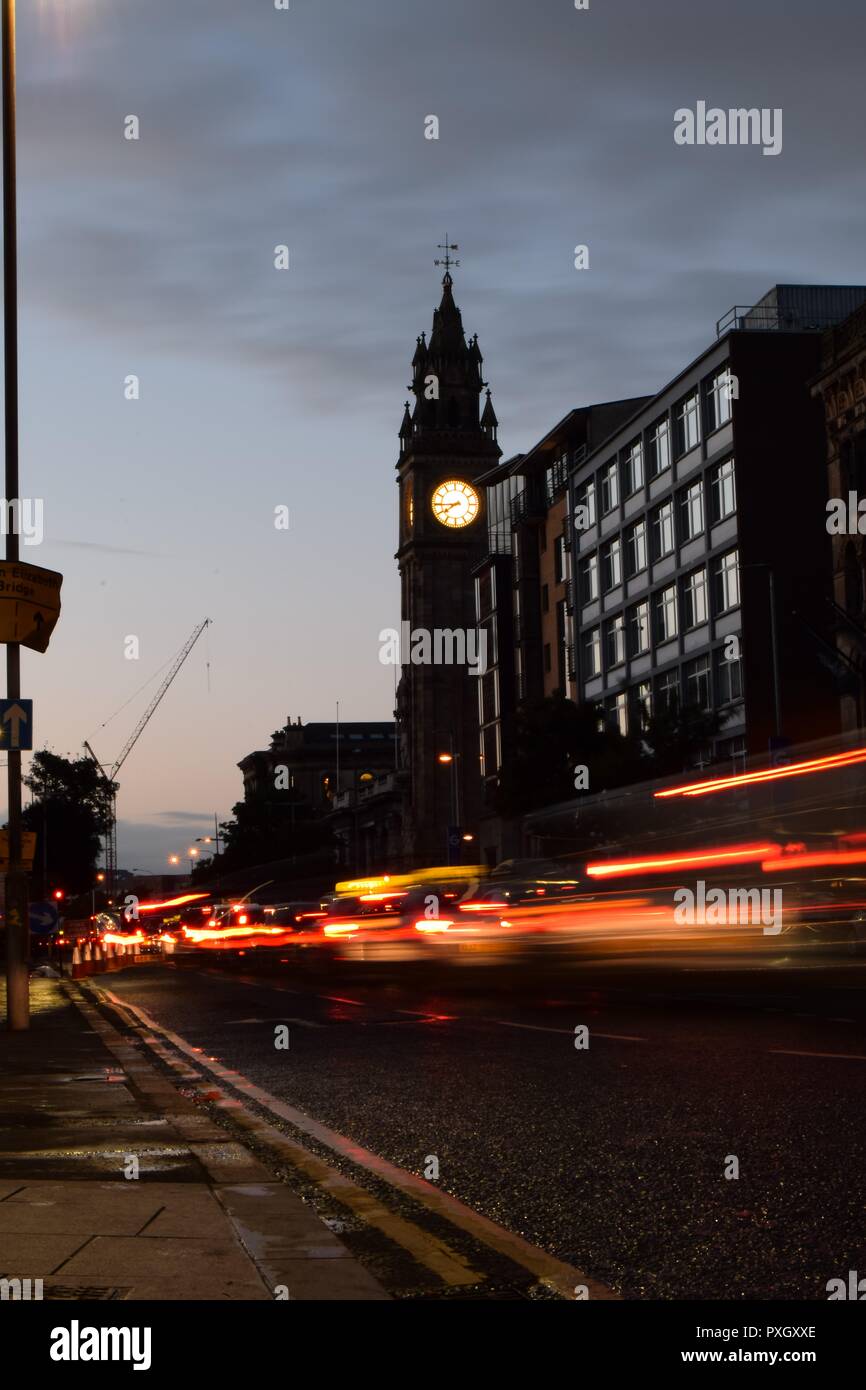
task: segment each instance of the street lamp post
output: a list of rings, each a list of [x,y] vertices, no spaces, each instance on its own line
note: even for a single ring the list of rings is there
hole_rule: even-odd
[[[454,751],[453,733],[449,739],[449,752],[438,754],[438,760],[441,764],[450,766],[451,776],[451,811],[453,818],[453,828],[455,832],[461,831],[461,800],[458,761],[461,755]],[[448,840],[449,857],[451,852],[451,832],[449,829]],[[457,852],[459,857],[459,844]]]
[[[17,220],[16,183],[15,0],[2,0],[2,131],[3,204],[4,374],[5,404],[5,496],[8,502],[19,497],[18,447],[19,439],[18,388]],[[26,875],[22,859],[22,828],[21,751],[8,749],[8,794],[9,862],[5,880],[5,912],[7,943],[7,1022],[10,1030],[26,1030],[29,1026],[29,930]],[[14,702],[20,699],[20,645],[9,642],[6,646],[7,698]],[[5,559],[14,563],[19,560],[19,538],[15,527],[6,528]]]

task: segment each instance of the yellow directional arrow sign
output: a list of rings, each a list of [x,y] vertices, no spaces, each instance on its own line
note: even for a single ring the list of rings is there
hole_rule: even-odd
[[[18,643],[41,652],[46,650],[60,611],[60,591],[63,577],[59,573],[21,562],[0,561],[0,643]]]

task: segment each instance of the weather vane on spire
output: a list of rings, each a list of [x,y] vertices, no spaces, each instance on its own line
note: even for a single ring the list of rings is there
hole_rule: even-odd
[[[444,257],[435,259],[434,266],[444,266],[447,275],[450,273],[450,266],[460,266],[460,260],[452,260],[449,252],[460,250],[456,243],[449,243],[447,235],[445,244],[437,244],[437,249],[445,251]]]

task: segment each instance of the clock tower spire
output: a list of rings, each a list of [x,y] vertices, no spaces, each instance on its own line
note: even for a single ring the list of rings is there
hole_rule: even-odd
[[[398,697],[406,856],[412,864],[442,864],[448,856],[456,862],[455,831],[477,832],[481,788],[478,731],[478,682],[482,677],[484,651],[476,631],[473,569],[488,553],[484,490],[479,481],[502,457],[496,438],[497,422],[488,390],[482,416],[479,401],[486,388],[477,336],[466,339],[461,312],[454,299],[451,252],[459,249],[445,238],[441,300],[434,312],[429,342],[423,332],[416,342],[410,388],[415,403],[404,411],[397,468],[400,504],[398,563],[401,583],[401,674]]]

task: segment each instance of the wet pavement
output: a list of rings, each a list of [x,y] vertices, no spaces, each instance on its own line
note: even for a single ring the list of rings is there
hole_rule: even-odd
[[[351,1258],[344,1245],[256,1157],[212,1121],[148,1062],[137,1048],[85,1000],[73,1005],[63,986],[53,980],[32,981],[32,1028],[25,1032],[0,1034],[0,1278],[43,1280],[45,1298],[268,1300],[275,1298],[384,1298],[375,1280]]]

